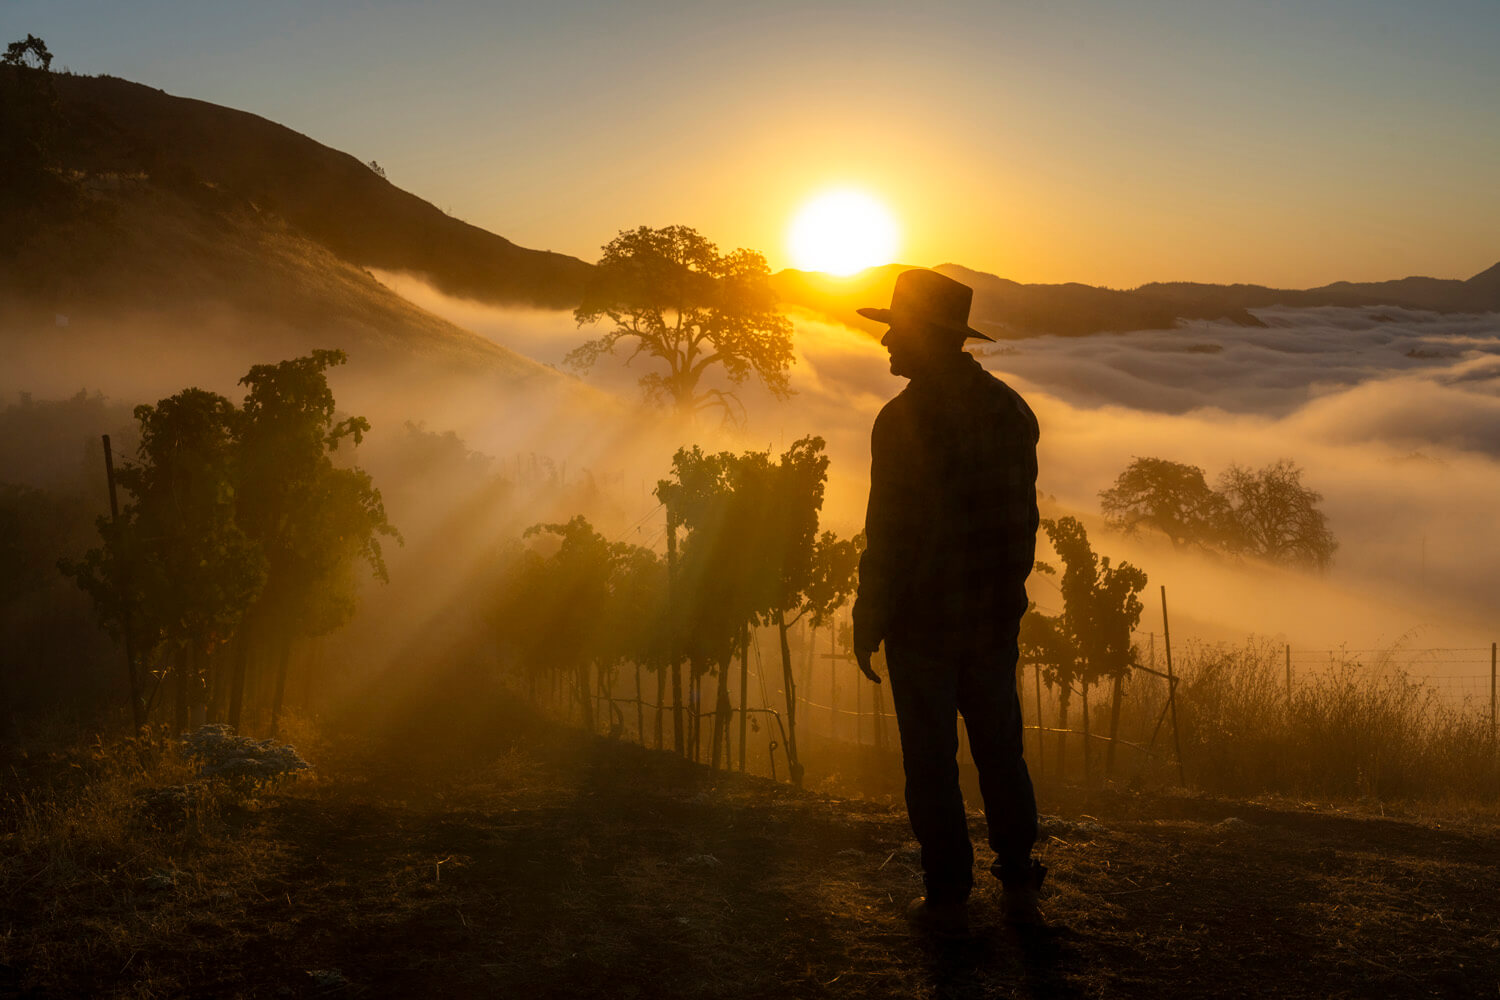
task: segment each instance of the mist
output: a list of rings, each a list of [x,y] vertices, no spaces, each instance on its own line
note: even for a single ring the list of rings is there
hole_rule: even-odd
[[[1493,595],[1500,592],[1500,544],[1492,530],[1492,497],[1500,493],[1500,318],[1379,309],[1258,310],[1262,328],[1198,322],[1170,330],[1065,338],[1045,336],[974,348],[984,365],[1024,393],[1041,421],[1040,461],[1044,516],[1073,514],[1088,526],[1096,551],[1141,566],[1151,578],[1140,632],[1160,632],[1159,585],[1168,587],[1175,641],[1239,642],[1255,634],[1302,649],[1477,647],[1491,642]],[[328,373],[341,411],[366,416],[373,426],[366,442],[343,458],[369,469],[406,544],[390,548],[391,584],[367,584],[357,620],[328,651],[342,690],[443,660],[443,640],[477,650],[485,633],[473,601],[527,525],[584,514],[605,537],[662,548],[664,531],[653,490],[678,446],[782,451],[800,436],[821,435],[831,460],[822,525],[846,537],[862,528],[873,416],[906,382],[889,374],[884,349],[866,333],[808,314],[795,314],[793,397],[781,402],[753,382],[737,387],[745,419],[736,425],[712,415],[690,424],[643,403],[637,383],[651,359],[606,358],[584,377],[566,368],[566,353],[595,334],[564,311],[501,308],[446,296],[409,275],[381,273],[376,278],[410,302],[539,364],[505,371],[354,348],[349,363]],[[1330,570],[1320,575],[1171,547],[1163,539],[1122,537],[1102,525],[1097,497],[1134,458],[1148,456],[1199,465],[1211,481],[1231,463],[1253,468],[1287,457],[1304,469],[1304,484],[1318,491],[1339,547]],[[85,388],[108,399],[118,449],[129,449],[128,408],[195,384],[239,400],[237,380],[253,363],[274,362],[327,344],[287,331],[245,333],[227,316],[206,318],[206,335],[188,349],[147,317],[108,324],[109,337],[74,326],[16,343],[1,391],[64,399]],[[1053,578],[1033,575],[1031,597],[1048,613],[1061,607]],[[5,478],[45,485],[18,457]]]
[[[1493,595],[1500,592],[1500,544],[1492,530],[1492,498],[1500,489],[1500,315],[1453,315],[1383,308],[1257,309],[1263,328],[1197,321],[1175,329],[1068,338],[1045,336],[974,348],[984,365],[1024,394],[1041,420],[1040,459],[1044,514],[1075,514],[1089,526],[1097,551],[1134,562],[1151,576],[1141,631],[1160,631],[1157,585],[1167,585],[1175,634],[1214,643],[1265,635],[1299,648],[1469,647],[1491,642]],[[1320,575],[1203,553],[1174,551],[1163,539],[1122,537],[1103,528],[1097,497],[1134,458],[1148,456],[1199,465],[1211,481],[1231,463],[1254,468],[1288,457],[1304,469],[1304,484],[1318,491],[1339,547],[1330,571]],[[877,410],[906,383],[888,373],[885,353],[873,337],[804,313],[795,317],[794,397],[782,403],[752,385],[740,389],[748,415],[743,427],[683,429],[679,436],[708,446],[778,448],[809,432],[825,437],[832,462],[823,524],[846,535],[860,529],[868,480],[868,432]],[[379,276],[412,301],[501,344],[553,365],[591,335],[566,313],[498,309],[443,296],[408,276]],[[632,407],[639,400],[634,380],[649,369],[644,358],[627,368],[620,360],[600,365],[585,381]],[[654,458],[645,446],[635,456],[648,480],[667,468],[670,447]],[[1034,575],[1031,595],[1046,610],[1059,604],[1051,579]]]

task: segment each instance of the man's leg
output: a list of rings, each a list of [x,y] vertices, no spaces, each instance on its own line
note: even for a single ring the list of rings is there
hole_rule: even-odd
[[[1014,673],[1019,652],[1012,639],[997,649],[988,649],[960,660],[956,688],[958,707],[965,720],[971,752],[978,771],[991,844],[997,856],[993,874],[1007,882],[1026,877],[1030,873],[1031,853],[1037,834],[1037,810],[1033,786],[1023,756],[1022,717]]]
[[[928,900],[933,903],[957,903],[967,899],[973,884],[973,855],[959,783],[958,762],[956,672],[952,663],[887,642],[887,663],[900,736],[906,780],[905,793],[911,827],[919,843]]]

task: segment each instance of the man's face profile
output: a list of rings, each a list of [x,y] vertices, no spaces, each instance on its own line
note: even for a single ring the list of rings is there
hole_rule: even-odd
[[[919,325],[898,323],[891,326],[880,342],[890,353],[890,372],[894,375],[908,378],[915,374],[921,363],[925,341],[924,331]]]
[[[962,352],[963,338],[928,328],[920,323],[899,321],[891,325],[881,341],[890,354],[890,370],[893,375],[910,378],[919,375],[922,370],[944,362],[948,357]]]

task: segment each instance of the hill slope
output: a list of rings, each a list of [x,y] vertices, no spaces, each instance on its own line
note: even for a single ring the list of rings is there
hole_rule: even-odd
[[[66,166],[91,172],[143,173],[197,179],[282,217],[295,228],[355,265],[420,273],[449,294],[551,307],[572,305],[591,266],[572,257],[522,248],[494,234],[452,218],[416,196],[397,188],[353,157],[258,116],[201,101],[175,97],[141,85],[107,77],[56,76],[54,82],[66,128],[60,151]]]
[[[420,270],[424,246],[461,246],[469,229],[490,249],[472,259],[489,262],[490,288],[551,288],[552,255],[536,255],[457,222],[393,187],[354,160],[256,117],[162,94],[124,81],[35,74],[28,78],[0,67],[0,94],[14,106],[45,85],[43,112],[28,119],[46,151],[47,169],[17,176],[0,195],[0,223],[12,237],[0,244],[0,344],[6,355],[6,388],[72,392],[81,384],[121,391],[121,368],[174,368],[195,381],[322,347],[344,347],[355,362],[411,363],[549,383],[559,381],[556,372],[422,310],[379,283],[360,263],[383,261]],[[352,195],[324,201],[318,192],[339,185],[342,174]],[[340,204],[356,226],[334,226],[331,214]],[[402,240],[409,235],[417,249],[404,255]],[[512,257],[521,263],[507,271],[501,262]]]
[[[229,265],[266,249],[262,230],[298,246],[267,267],[286,276],[295,257],[342,273],[342,289],[366,300],[361,311],[395,329],[400,312],[420,328],[432,327],[358,277],[364,267],[417,273],[446,293],[492,302],[566,308],[576,303],[593,266],[565,255],[531,250],[448,216],[429,203],[392,185],[357,159],[255,115],[185,98],[114,78],[50,74],[54,121],[46,145],[56,167],[87,185],[90,200],[106,203],[134,225],[156,211],[178,217],[177,230],[199,228],[209,215],[223,231],[191,247],[168,240],[121,239],[119,231],[97,224],[91,233],[75,216],[67,245],[42,239],[46,252],[20,253],[11,271],[30,271],[24,286],[13,277],[11,291],[34,293],[36,282],[73,283],[76,301],[92,282],[120,291],[128,284],[120,270],[178,276],[176,290],[169,281],[145,282],[159,298],[168,293],[234,295],[229,285],[240,280],[250,305],[263,310],[276,305]],[[1182,320],[1215,319],[1258,326],[1251,309],[1277,305],[1393,306],[1447,312],[1500,311],[1500,264],[1466,281],[1415,277],[1377,283],[1336,283],[1307,291],[1191,283],[1152,283],[1127,292],[1078,284],[1022,284],[951,263],[937,268],[975,287],[974,326],[1000,338],[1171,328]],[[867,326],[853,312],[857,306],[886,303],[899,266],[890,264],[846,280],[788,269],[772,279],[783,300],[840,322]],[[30,223],[10,226],[28,239],[55,229],[68,212],[33,198]],[[291,311],[342,315],[340,294],[312,307],[312,297]],[[0,68],[0,84],[14,91],[18,71]],[[194,284],[214,258],[220,262],[209,285]],[[301,285],[310,296],[320,280],[309,277]]]

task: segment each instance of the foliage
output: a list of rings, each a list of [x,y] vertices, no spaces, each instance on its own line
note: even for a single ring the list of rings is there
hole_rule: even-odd
[[[672,461],[675,478],[660,481],[656,493],[669,511],[669,521],[679,521],[689,529],[678,571],[674,627],[696,675],[717,664],[726,669],[737,643],[743,648],[751,622],[777,626],[787,700],[787,749],[792,780],[799,784],[803,771],[796,752],[796,702],[788,635],[789,624],[809,613],[820,623],[853,592],[859,546],[817,531],[829,464],[821,437],[799,439],[773,464],[768,452],[704,454],[699,447],[679,450]],[[720,713],[730,710],[720,685]]]
[[[1136,458],[1117,478],[1114,486],[1099,493],[1106,524],[1131,535],[1144,528],[1162,532],[1179,548],[1191,545],[1233,553],[1246,553],[1276,563],[1326,568],[1338,546],[1318,505],[1323,497],[1301,483],[1302,470],[1286,458],[1254,471],[1232,464],[1219,477],[1217,490],[1208,486],[1201,468],[1156,458]]]
[[[825,627],[838,609],[844,606],[855,591],[859,558],[865,546],[865,537],[862,531],[850,539],[839,539],[832,531],[823,531],[814,545],[808,579],[802,592],[804,599],[802,610],[809,614],[809,623],[815,628]],[[852,630],[849,646],[852,652]]]
[[[571,673],[587,724],[592,725],[589,674],[590,667],[599,675],[626,661],[659,670],[668,659],[665,566],[656,554],[641,546],[608,541],[581,515],[565,523],[536,524],[526,530],[524,538],[555,537],[559,544],[549,556],[532,547],[513,549],[490,615],[506,656],[534,681],[554,669]]]
[[[49,71],[53,56],[42,39],[28,33],[26,39],[11,42],[7,46],[4,56],[0,58],[0,65],[19,67]]]
[[[1143,527],[1161,531],[1179,548],[1192,544],[1210,546],[1222,539],[1228,512],[1227,499],[1207,485],[1202,468],[1156,458],[1135,458],[1119,476],[1113,487],[1100,493],[1101,506],[1107,525],[1128,534],[1133,534]]]
[[[1060,685],[1060,696],[1065,702],[1073,684],[1090,685],[1103,678],[1125,676],[1137,662],[1129,638],[1144,609],[1138,595],[1147,582],[1146,574],[1126,561],[1112,567],[1109,557],[1098,557],[1091,548],[1083,525],[1071,516],[1040,522],[1065,566],[1060,587],[1064,602],[1064,612],[1049,623],[1040,621],[1032,625],[1027,640],[1053,662],[1044,662],[1044,674],[1049,684]]]
[[[818,524],[829,464],[821,437],[800,438],[773,463],[769,452],[705,454],[700,448],[680,449],[673,458],[673,479],[659,481],[656,494],[688,530],[679,569],[684,609],[682,623],[690,655],[704,662],[724,662],[741,627],[751,621],[791,623],[809,613],[819,625],[852,593],[858,556],[856,542],[841,541],[829,531],[819,535]]]
[[[142,435],[136,461],[123,463],[115,478],[128,497],[117,522],[101,516],[96,524],[105,545],[88,551],[81,562],[64,561],[61,566],[94,600],[107,626],[118,636],[128,616],[138,651],[145,652],[162,645],[203,651],[232,634],[264,583],[264,564],[260,551],[241,529],[234,514],[239,470],[235,446],[235,408],[225,397],[199,389],[188,389],[160,402],[135,408]]]
[[[239,383],[247,387],[241,433],[243,481],[239,497],[239,517],[247,534],[263,548],[268,567],[263,610],[280,622],[284,635],[317,635],[343,624],[353,613],[351,564],[363,560],[378,580],[388,579],[379,539],[400,536],[387,519],[380,492],[361,468],[336,468],[330,455],[346,437],[358,446],[370,425],[362,416],[335,420],[335,399],[324,372],[346,361],[343,351],[315,350],[308,355],[273,365],[255,365]]]
[[[123,463],[116,478],[126,497],[118,520],[98,519],[102,545],[61,566],[92,598],[106,626],[118,636],[129,621],[132,645],[139,654],[167,647],[185,653],[174,669],[198,677],[210,652],[234,636],[241,640],[231,698],[230,721],[236,724],[247,630],[270,634],[284,649],[294,636],[322,634],[347,620],[354,613],[354,564],[363,559],[379,580],[387,578],[378,538],[397,534],[387,521],[380,494],[363,469],[335,467],[330,455],[346,437],[358,443],[370,425],[360,416],[335,421],[335,401],[323,372],[345,360],[340,351],[313,351],[309,356],[252,368],[240,383],[249,387],[242,410],[220,395],[193,388],[134,412],[141,429],[137,460]],[[284,684],[284,656],[276,709]]]
[[[688,414],[719,407],[731,419],[741,404],[733,391],[699,387],[710,368],[720,368],[734,386],[743,383],[754,373],[778,399],[791,395],[787,371],[793,359],[790,321],[782,315],[768,283],[769,269],[761,253],[743,249],[721,255],[715,245],[687,226],[654,229],[644,227],[623,231],[605,247],[594,276],[574,314],[580,326],[608,319],[613,329],[573,350],[564,361],[579,371],[586,371],[623,341],[634,342],[630,360],[643,353],[666,366],[639,379],[648,399]]]
[[[232,726],[221,724],[208,724],[183,737],[183,752],[196,766],[197,775],[202,779],[226,781],[240,795],[248,795],[296,777],[299,772],[310,770],[310,766],[290,744],[276,744],[273,740],[257,740],[236,734]]]
[[[1326,568],[1338,546],[1318,505],[1323,495],[1301,484],[1302,470],[1289,460],[1283,459],[1254,472],[1233,464],[1220,476],[1220,490],[1226,498],[1237,545],[1242,550],[1273,562],[1306,566],[1317,569]]]
[[[0,62],[0,144],[5,151],[0,157],[0,203],[13,203],[24,210],[41,203],[54,204],[56,195],[68,189],[51,171],[53,142],[62,121],[59,102],[50,72],[52,55],[41,38],[28,34],[26,39],[9,43]],[[10,247],[19,244],[18,233],[12,232],[0,246],[0,256]]]

